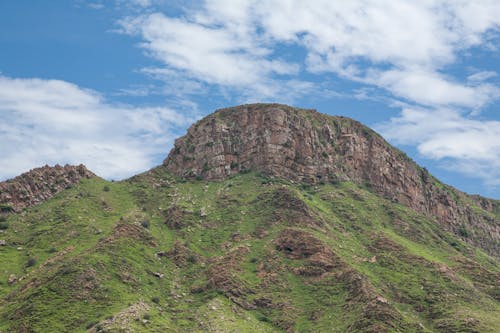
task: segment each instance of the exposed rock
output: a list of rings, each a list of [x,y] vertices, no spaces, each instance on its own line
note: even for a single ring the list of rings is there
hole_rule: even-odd
[[[185,178],[203,178],[209,180],[221,180],[240,172],[254,170],[272,176],[309,183],[332,182],[348,180],[371,187],[374,192],[429,216],[434,216],[444,228],[460,236],[466,241],[482,248],[494,256],[500,254],[500,221],[498,217],[500,202],[476,196],[469,196],[451,187],[442,184],[403,153],[390,145],[379,135],[360,123],[349,118],[328,116],[312,110],[300,109],[278,104],[253,104],[219,110],[191,126],[186,135],[176,140],[174,147],[164,162],[164,166],[176,175]],[[464,231],[464,224],[470,231]]]
[[[181,207],[175,205],[171,207],[164,213],[166,217],[164,222],[169,228],[174,229],[181,229],[186,226],[186,222],[184,219],[184,216],[192,214],[182,209]]]
[[[172,247],[169,251],[164,253],[164,257],[165,256],[172,260],[173,263],[179,267],[185,267],[189,263],[194,263],[198,262],[200,258],[196,253],[191,250],[182,242],[178,240],[174,242]]]
[[[275,244],[278,250],[282,252],[288,257],[292,259],[306,259],[305,265],[292,269],[297,274],[307,276],[318,276],[332,270],[333,268],[342,264],[337,256],[320,240],[310,233],[301,230],[289,229],[284,229],[275,241]]]
[[[200,212],[200,217],[206,217],[207,215],[206,209],[205,207],[201,207]]]
[[[13,284],[18,281],[18,279],[16,275],[12,274],[11,274],[8,279],[8,281],[7,281],[9,285]]]
[[[157,272],[152,272],[151,274],[156,277],[160,279],[162,279],[164,276],[164,274]]]
[[[309,233],[301,230],[289,229],[285,229],[276,240],[275,243],[278,250],[283,252],[288,257],[292,259],[303,259],[308,258],[316,254],[327,250],[321,241]]]
[[[138,320],[150,309],[149,305],[141,300],[137,303],[133,304],[112,316],[112,317],[107,319],[92,327],[86,332],[93,333],[104,331],[111,331],[130,332],[132,331],[131,324],[133,321]],[[143,318],[142,323],[146,325],[147,319],[145,323]]]
[[[244,246],[238,246],[223,256],[216,258],[209,268],[207,272],[210,286],[224,294],[235,303],[246,309],[253,309],[254,305],[248,302],[244,298],[244,296],[252,293],[252,291],[238,276],[242,270],[240,265],[244,257],[249,251],[248,247]]]
[[[118,223],[115,227],[112,233],[107,237],[102,240],[102,244],[108,244],[116,242],[121,240],[124,238],[129,238],[136,241],[140,241],[150,246],[155,246],[157,245],[152,236],[141,226],[136,224]]]
[[[0,183],[0,204],[2,207],[2,211],[10,209],[16,212],[20,211],[24,208],[33,206],[51,198],[58,193],[85,178],[97,177],[83,165],[74,166],[68,165],[63,166],[57,165],[53,167],[46,166],[39,168],[33,169],[14,178]]]
[[[286,221],[293,225],[299,225],[303,226],[308,225],[316,225],[321,224],[313,216],[306,204],[289,189],[285,187],[283,187],[273,191],[261,194],[255,199],[265,205],[273,207],[272,215],[271,219],[274,221],[281,222]]]

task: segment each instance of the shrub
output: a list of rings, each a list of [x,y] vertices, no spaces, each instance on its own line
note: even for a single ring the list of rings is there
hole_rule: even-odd
[[[0,207],[0,212],[5,213],[9,213],[14,212],[14,210],[10,205],[6,204],[1,204]]]
[[[143,319],[148,320],[150,320],[150,315],[147,313],[143,315]]]
[[[151,301],[154,303],[159,304],[160,302],[160,298],[156,296],[154,297],[152,297]]]
[[[191,263],[196,263],[197,261],[197,259],[196,255],[192,254],[188,256],[187,256],[186,260]]]
[[[107,192],[111,191],[110,190],[109,186],[105,185],[103,188],[103,191]]]
[[[7,222],[0,222],[0,230],[4,230],[8,229],[9,225]]]
[[[29,258],[26,265],[27,267],[31,267],[35,265],[36,263],[36,259],[31,257],[32,258]]]
[[[145,229],[149,228],[150,224],[149,221],[146,220],[141,222],[142,227],[147,228]]]
[[[55,247],[51,247],[48,251],[49,253],[53,253],[57,252],[57,249]]]
[[[259,316],[258,319],[259,321],[267,323],[269,323],[272,321],[269,318],[263,315],[261,316]]]
[[[469,234],[468,231],[464,225],[461,225],[458,230],[458,233],[461,237],[466,238],[470,235]]]

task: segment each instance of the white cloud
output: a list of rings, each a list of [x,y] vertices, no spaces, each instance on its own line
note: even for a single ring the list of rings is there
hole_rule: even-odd
[[[386,89],[396,96],[421,104],[437,106],[453,105],[478,108],[495,98],[498,92],[479,83],[465,84],[444,76],[438,71],[444,66],[454,62],[460,52],[474,46],[487,42],[487,33],[500,26],[500,1],[391,1],[269,0],[236,1],[232,0],[207,0],[197,9],[187,12],[185,17],[174,18],[158,13],[122,20],[121,25],[127,33],[139,35],[143,38],[142,48],[170,69],[179,70],[193,78],[211,84],[240,88],[246,87],[264,96],[279,96],[282,90],[275,88],[290,78],[277,79],[279,75],[295,75],[301,70],[296,61],[279,59],[281,46],[295,45],[305,48],[308,72],[332,72],[347,78]],[[473,101],[473,95],[480,96],[479,101]]]
[[[495,186],[500,185],[500,132],[500,121],[471,119],[463,116],[458,112],[450,109],[428,110],[413,108],[405,108],[400,116],[393,118],[389,121],[378,126],[379,131],[392,142],[405,145],[416,145],[419,153],[424,157],[444,161],[442,165],[456,171],[461,171],[475,177],[483,178],[487,184]]]
[[[469,82],[480,82],[485,81],[498,76],[498,74],[494,71],[481,71],[471,75],[467,78]]]
[[[499,96],[499,90],[495,86],[487,84],[461,84],[436,72],[428,72],[420,70],[386,70],[388,71],[370,72],[366,80],[389,90],[395,95],[420,104],[432,106],[455,106],[479,109]]]
[[[448,69],[463,60],[471,48],[482,49],[487,52],[498,51],[494,41],[498,36],[500,25],[500,0],[424,0],[420,1],[402,0],[359,1],[303,0],[206,0],[196,7],[186,11],[184,16],[175,18],[158,13],[124,19],[121,23],[125,33],[139,36],[143,42],[141,46],[148,54],[161,62],[163,68],[152,69],[150,73],[168,73],[187,78],[185,86],[197,89],[196,84],[239,89],[240,95],[252,91],[251,96],[263,99],[283,97],[285,93],[302,85],[307,93],[322,85],[302,81],[302,74],[335,75],[361,84],[362,88],[356,98],[385,100],[392,99],[392,105],[411,105],[398,116],[384,126],[384,133],[396,142],[404,142],[416,145],[423,156],[443,161],[450,159],[461,165],[462,170],[488,179],[490,183],[499,178],[498,168],[500,146],[495,141],[498,136],[498,122],[474,119],[483,109],[500,98],[500,88],[490,81],[497,73],[479,68],[467,78],[454,77]],[[304,50],[301,56],[282,58],[288,47]],[[365,95],[365,91],[390,92],[382,97]]]
[[[132,2],[134,4],[139,5],[137,6],[147,7],[152,5],[152,0],[130,0],[130,2]]]
[[[96,92],[84,89],[65,81],[33,79],[17,79],[0,76],[0,113],[2,117],[0,124],[0,134],[2,141],[0,148],[0,179],[11,177],[37,166],[46,164],[67,163],[75,164],[83,163],[100,176],[118,179],[146,170],[156,163],[157,154],[166,156],[174,137],[172,132],[174,127],[183,128],[192,122],[193,118],[167,108],[136,108],[124,105],[109,104]]]
[[[207,17],[200,17],[190,20],[182,18],[171,18],[159,13],[127,19],[120,21],[125,33],[141,35],[144,41],[141,45],[147,51],[149,55],[161,61],[167,68],[147,69],[150,73],[170,74],[174,77],[182,76],[208,84],[214,84],[226,88],[236,88],[246,96],[274,97],[283,95],[289,87],[297,84],[298,80],[281,80],[279,76],[288,76],[297,74],[300,66],[280,59],[271,59],[272,51],[260,38],[252,29],[248,29],[243,25],[241,29],[230,23],[221,26],[220,22],[213,22]],[[309,86],[308,82],[303,82],[302,86]]]

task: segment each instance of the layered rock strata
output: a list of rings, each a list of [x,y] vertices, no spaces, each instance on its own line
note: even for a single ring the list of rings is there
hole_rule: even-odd
[[[164,162],[164,166],[177,176],[190,179],[222,180],[240,172],[252,170],[271,176],[313,184],[343,181],[351,181],[370,188],[373,192],[435,218],[444,228],[457,234],[467,241],[484,249],[492,254],[499,253],[500,227],[500,202],[476,196],[470,196],[440,182],[400,151],[389,144],[379,135],[367,127],[352,119],[321,114],[313,110],[301,109],[279,104],[252,104],[219,110],[191,126],[186,135],[176,140],[174,147]]]

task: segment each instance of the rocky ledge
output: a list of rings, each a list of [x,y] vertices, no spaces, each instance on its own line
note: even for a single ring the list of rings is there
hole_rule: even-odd
[[[83,165],[74,166],[70,165],[61,166],[57,165],[53,167],[47,166],[33,169],[14,178],[0,183],[0,202],[1,208],[4,213],[10,211],[19,212],[24,208],[33,206],[46,200],[72,185],[78,183],[81,179],[86,178],[96,177],[96,175],[90,171]]]
[[[440,182],[400,151],[389,144],[377,133],[358,122],[349,118],[329,116],[312,110],[301,109],[279,104],[252,104],[218,110],[190,127],[186,135],[176,140],[174,147],[163,164],[170,171],[180,177],[191,179],[221,180],[237,173],[252,170],[276,177],[313,184],[327,182],[352,181],[360,185],[370,187],[373,192],[435,218],[444,228],[460,236],[465,240],[484,249],[491,254],[500,254],[500,202],[476,196],[470,196]]]

